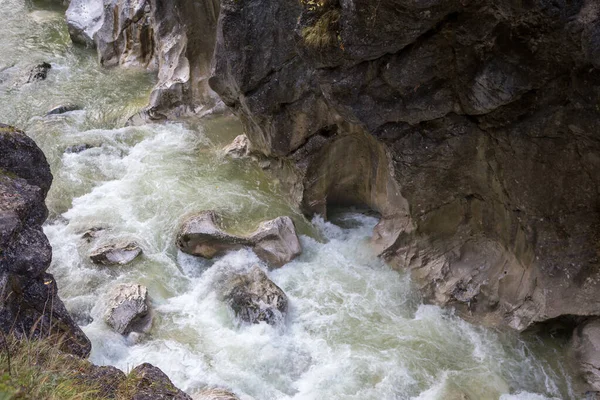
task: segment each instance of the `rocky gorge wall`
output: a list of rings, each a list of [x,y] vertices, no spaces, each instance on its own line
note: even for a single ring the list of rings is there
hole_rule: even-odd
[[[52,248],[42,230],[42,225],[48,214],[44,201],[52,181],[52,177],[49,166],[44,155],[34,142],[22,132],[12,127],[0,124],[0,328],[4,333],[29,338],[43,338],[53,336],[60,340],[62,349],[81,357],[87,357],[91,349],[89,340],[73,320],[58,296],[58,288],[52,275],[46,272],[52,259]]]
[[[205,72],[212,62],[210,86],[243,123],[252,152],[277,161],[272,173],[285,176],[295,200],[307,214],[326,213],[329,205],[365,205],[379,212],[382,218],[372,237],[375,245],[394,266],[411,270],[427,301],[456,308],[467,319],[521,331],[542,322],[567,321],[582,333],[600,313],[600,192],[600,5],[594,0],[561,1],[533,0],[495,2],[491,0],[441,0],[419,1],[389,0],[221,0],[218,24],[215,20],[217,2],[180,1],[168,9],[149,1],[146,6],[154,41],[152,60],[158,64],[160,82],[170,82],[169,76],[184,76],[198,65],[200,80],[180,78],[163,93],[154,91],[148,113],[158,119],[179,114],[180,106],[195,109],[206,100]],[[183,39],[171,32],[194,36],[200,30],[205,41]],[[158,35],[160,23],[175,27]],[[97,44],[102,60],[106,52]]]

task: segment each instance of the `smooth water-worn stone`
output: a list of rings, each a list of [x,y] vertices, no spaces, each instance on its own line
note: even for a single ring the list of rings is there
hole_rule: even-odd
[[[142,253],[142,250],[136,242],[130,241],[119,241],[119,242],[108,244],[95,249],[90,254],[91,261],[97,264],[108,265],[124,265],[130,263]]]
[[[276,267],[282,266],[290,261],[300,254],[302,249],[292,220],[288,217],[279,217],[273,220],[264,222],[260,224],[256,231],[252,234],[250,239],[253,244],[253,249],[259,258],[265,261],[269,266]]]
[[[283,321],[287,312],[288,304],[288,299],[284,292],[274,283],[267,277],[266,273],[261,270],[258,266],[254,266],[249,272],[245,273],[236,274],[226,279],[222,291],[223,297],[238,319],[244,322],[253,324],[265,322],[271,325],[275,325]]]
[[[148,363],[144,363],[133,369],[129,374],[128,379],[133,383],[130,392],[131,400],[157,400],[161,399],[178,400],[193,400],[190,396],[175,387],[170,380],[167,375],[158,368]]]
[[[182,226],[178,235],[177,244],[182,251],[188,254],[204,257],[209,259],[223,254],[227,251],[238,249],[242,247],[252,245],[248,239],[229,234],[222,230],[219,225],[219,216],[213,211],[204,211],[199,214],[187,219]]]
[[[66,12],[66,20],[70,36],[73,42],[85,45],[91,47],[95,47],[95,36],[102,26],[104,22],[104,0],[71,0],[68,8]]]
[[[222,151],[225,156],[232,158],[242,158],[248,156],[249,152],[249,143],[248,139],[246,135],[238,135],[233,141],[233,142],[226,146]]]
[[[117,332],[123,334],[128,334],[132,332],[144,333],[151,328],[152,320],[147,287],[136,284],[120,284],[114,288],[110,293],[105,316],[106,323]]]
[[[239,400],[239,398],[233,393],[225,389],[219,388],[208,388],[200,391],[192,395],[192,400]]]
[[[212,258],[223,254],[228,251],[239,249],[245,246],[253,248],[258,257],[265,261],[272,267],[279,267],[290,261],[301,253],[301,246],[292,220],[288,217],[279,217],[273,220],[261,223],[255,232],[247,236],[230,235],[219,227],[219,218],[214,211],[205,211],[197,215],[187,219],[181,227],[177,241],[178,247],[185,253],[206,258]]]
[[[0,328],[4,333],[30,339],[47,337],[50,331],[60,338],[61,350],[86,358],[92,348],[89,340],[73,320],[58,296],[58,288],[52,275],[46,273],[52,259],[52,249],[41,228],[48,214],[44,201],[52,181],[50,168],[42,151],[36,146],[35,142],[20,131],[12,127],[0,124]]]

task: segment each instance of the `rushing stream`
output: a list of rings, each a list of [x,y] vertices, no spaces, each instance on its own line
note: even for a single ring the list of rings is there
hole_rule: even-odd
[[[520,399],[575,398],[561,340],[500,332],[472,325],[435,306],[424,305],[406,273],[393,271],[371,252],[368,240],[377,218],[350,210],[336,213],[328,223],[317,217],[309,222],[287,202],[277,182],[271,181],[255,163],[223,159],[218,150],[241,132],[240,124],[232,117],[212,117],[201,121],[123,128],[128,117],[145,105],[155,78],[144,71],[99,68],[94,52],[71,45],[64,20],[64,9],[42,1],[0,0],[3,23],[0,27],[0,121],[20,127],[36,140],[47,156],[55,179],[47,201],[51,214],[45,228],[54,250],[51,270],[59,283],[61,298],[93,343],[92,362],[113,365],[126,371],[145,361],[160,367],[181,388],[191,394],[207,385],[229,387],[243,399]],[[211,208],[226,215],[229,229],[247,232],[261,221],[285,214],[293,217],[301,237],[304,254],[282,268],[268,272],[270,278],[288,294],[291,307],[284,326],[238,324],[213,290],[216,276],[224,270],[244,270],[260,262],[250,250],[241,250],[208,262],[178,252],[174,244],[178,226],[187,215]],[[155,313],[153,327],[147,336],[126,338],[111,331],[103,321],[107,291],[117,283],[140,283],[148,287]],[[145,254],[129,265],[116,268],[94,266],[88,257],[92,245],[81,238],[82,233],[91,228],[104,228],[98,241],[122,237],[140,242]],[[18,84],[28,66],[42,61],[53,64],[47,80],[29,84]],[[83,108],[63,115],[43,117],[52,106],[69,102]],[[79,153],[65,153],[66,147],[83,144],[91,147]]]

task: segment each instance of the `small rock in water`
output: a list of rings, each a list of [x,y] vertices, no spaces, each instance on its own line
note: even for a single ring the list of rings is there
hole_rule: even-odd
[[[100,227],[93,227],[86,231],[82,234],[81,238],[85,240],[89,243],[94,239],[98,238],[101,234],[106,228]]]
[[[178,236],[177,244],[181,251],[185,253],[206,258],[212,258],[231,250],[236,250],[244,246],[253,248],[258,257],[265,261],[272,267],[280,267],[290,261],[301,253],[301,246],[295,230],[293,221],[287,216],[261,223],[255,232],[248,236],[237,236],[226,233],[218,225],[218,215],[213,211],[205,211],[188,219],[183,225]]]
[[[31,83],[37,81],[45,80],[47,77],[48,71],[52,68],[50,64],[46,62],[44,62],[35,66],[30,70],[28,79],[27,79],[26,83]]]
[[[240,400],[237,396],[231,392],[225,389],[217,388],[206,388],[192,395],[192,400]]]
[[[258,266],[254,266],[250,272],[231,276],[225,282],[222,295],[224,299],[239,319],[244,322],[254,324],[265,322],[271,325],[275,325],[284,320],[288,307],[288,299],[284,292],[273,282],[266,275]]]
[[[234,139],[232,143],[228,145],[222,150],[225,156],[233,158],[242,158],[248,156],[249,152],[249,143],[248,139],[246,135],[239,135]]]
[[[68,104],[61,105],[54,107],[46,113],[46,116],[62,114],[72,111],[80,110],[82,108],[77,105],[70,103],[66,103]]]
[[[79,153],[91,148],[94,148],[95,146],[88,144],[84,143],[84,144],[73,145],[68,147],[65,149],[65,153]]]
[[[125,335],[134,332],[146,333],[151,326],[152,320],[149,304],[148,292],[146,287],[138,284],[120,284],[113,289],[109,296],[108,306],[105,315],[105,322],[117,332]]]
[[[97,264],[108,265],[125,265],[132,261],[142,253],[142,250],[136,242],[124,241],[106,245],[93,250],[90,256],[91,261]]]

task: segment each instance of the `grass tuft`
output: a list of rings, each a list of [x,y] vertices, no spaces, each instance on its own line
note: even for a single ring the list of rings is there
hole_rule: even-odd
[[[313,26],[306,27],[302,31],[302,36],[305,44],[310,47],[317,48],[322,48],[338,44],[340,12],[339,9],[333,9],[323,13]]]

